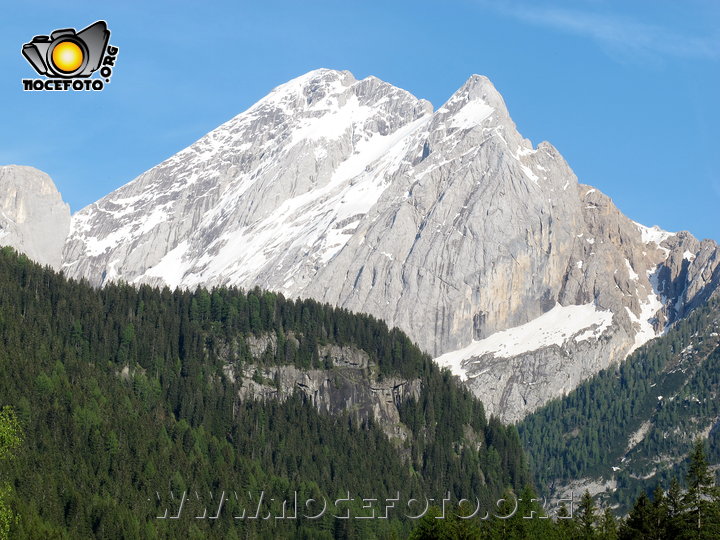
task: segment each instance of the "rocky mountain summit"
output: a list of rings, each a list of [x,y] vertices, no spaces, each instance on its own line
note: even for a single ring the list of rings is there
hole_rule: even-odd
[[[60,267],[63,245],[70,228],[70,208],[62,199],[53,182],[48,175],[32,167],[9,165],[0,167],[0,245],[11,246],[27,255],[35,261],[52,266],[56,269]]]
[[[308,297],[373,315],[402,330],[468,384],[492,413],[514,421],[662,333],[665,327],[706,300],[719,284],[717,244],[640,225],[623,215],[606,195],[579,182],[558,151],[545,141],[535,147],[518,133],[502,98],[487,78],[474,75],[436,111],[431,104],[376,78],[357,80],[347,71],[316,70],[275,88],[268,96],[184,150],[74,216],[63,254],[63,272],[98,285],[114,280],[184,287],[228,285],[266,288],[291,296]]]

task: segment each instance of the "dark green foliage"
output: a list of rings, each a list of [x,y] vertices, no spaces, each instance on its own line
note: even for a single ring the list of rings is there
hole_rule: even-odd
[[[8,406],[4,406],[0,411],[0,466],[6,461],[13,459],[17,450],[22,443],[23,437],[21,427],[14,409]],[[17,521],[17,516],[14,511],[9,502],[12,492],[12,487],[6,481],[4,475],[0,475],[0,540],[6,540]]]
[[[651,481],[642,481],[637,478],[649,476],[657,470],[656,456],[662,456],[669,463],[679,463],[692,446],[692,440],[686,436],[715,421],[720,415],[720,353],[718,333],[720,326],[720,299],[715,298],[678,323],[665,335],[640,348],[621,364],[602,371],[584,383],[564,398],[554,400],[522,421],[518,427],[524,445],[528,453],[537,484],[544,490],[556,481],[562,483],[578,478],[609,478],[613,473],[611,465],[620,465],[623,470],[617,474],[618,488],[612,498],[624,508],[628,508],[638,490],[650,491],[653,481],[667,486],[672,474],[683,474],[683,469],[661,468]],[[648,419],[652,423],[646,437],[625,457],[628,439]],[[710,463],[720,463],[720,430],[712,430]],[[621,465],[620,460],[624,457],[631,458]]]
[[[707,473],[703,443],[697,443],[689,457],[690,463],[686,480],[689,488],[683,495],[675,478],[667,494],[658,484],[653,492],[652,498],[643,492],[634,502],[627,518],[618,523],[611,509],[606,507],[601,514],[588,490],[584,493],[577,505],[573,505],[573,516],[565,502],[551,514],[552,519],[546,519],[542,508],[534,501],[535,495],[531,488],[525,487],[517,500],[511,491],[507,490],[496,511],[489,516],[474,518],[469,524],[475,527],[472,538],[512,540],[528,539],[547,540],[572,540],[583,539],[618,540],[717,539],[720,505],[716,484]],[[441,513],[437,510],[418,523],[411,538],[441,538],[458,539],[467,537],[458,526],[458,519],[451,514],[444,519],[436,519]],[[697,510],[699,504],[703,509],[699,520]],[[704,494],[697,498],[698,489]]]
[[[595,537],[595,529],[597,521],[597,508],[592,497],[587,489],[582,496],[580,501],[578,507],[575,517],[577,523],[578,533],[578,538],[589,540]]]
[[[610,508],[606,508],[603,513],[597,533],[597,537],[601,540],[617,540],[618,536],[618,525],[616,517]]]
[[[681,538],[695,539],[720,537],[720,509],[717,504],[720,500],[720,493],[716,487],[714,476],[709,472],[703,440],[698,439],[695,443],[691,455],[686,479],[687,491],[683,499],[685,510],[685,526]]]
[[[620,538],[625,540],[649,538],[651,533],[651,529],[654,523],[653,512],[653,506],[648,496],[643,492],[635,503],[628,517],[621,530]]]
[[[683,494],[677,478],[673,477],[669,488],[665,498],[667,511],[667,520],[665,528],[668,537],[675,538],[679,537],[684,530],[684,526],[683,522],[686,509],[683,498]]]
[[[298,490],[299,497],[333,501],[351,489],[353,497],[387,497],[397,494],[441,497],[445,492],[494,500],[508,487],[518,487],[529,480],[517,431],[485,417],[481,404],[444,373],[400,332],[375,319],[309,301],[290,301],[275,293],[229,289],[188,292],[114,284],[98,290],[42,268],[7,248],[0,250],[0,405],[13,404],[26,435],[16,460],[7,466],[6,476],[12,487],[11,502],[21,517],[14,534],[18,538],[351,538],[406,537],[414,524],[405,519],[374,520],[300,519],[291,521],[232,519],[241,506],[234,497],[265,490],[284,497]],[[373,421],[360,422],[350,413],[337,416],[322,415],[299,394],[284,402],[240,402],[237,385],[224,372],[228,365],[254,364],[328,368],[317,352],[322,344],[348,345],[366,351],[378,375],[421,379],[423,386],[419,398],[401,404],[401,418],[412,434],[405,443],[390,440]],[[251,336],[275,336],[277,347],[264,352],[259,362],[250,355],[249,340]],[[195,519],[207,507],[212,512],[223,490],[230,498],[219,520]],[[183,491],[191,495],[181,520],[156,520],[169,507],[171,516]],[[354,516],[362,513],[362,501],[348,503]]]
[[[433,506],[428,511],[419,521],[408,540],[450,540],[454,538],[454,531],[451,522],[442,516],[442,512],[440,508]]]
[[[636,500],[627,519],[623,524],[620,531],[620,539],[636,539],[661,540],[666,538],[681,539],[715,539],[720,537],[720,499],[718,490],[713,477],[708,470],[705,455],[704,442],[697,440],[689,457],[689,465],[686,477],[687,491],[682,493],[679,482],[674,477],[667,493],[658,485],[653,492],[652,500],[643,492]]]

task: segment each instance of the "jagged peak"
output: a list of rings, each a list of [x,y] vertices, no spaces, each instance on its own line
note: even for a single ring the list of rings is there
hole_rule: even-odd
[[[266,96],[240,115],[250,114],[269,109],[279,109],[288,112],[300,108],[313,107],[328,97],[337,96],[351,92],[358,97],[364,96],[370,102],[374,101],[371,97],[376,96],[376,101],[380,101],[383,97],[393,94],[401,96],[405,99],[418,102],[419,114],[432,113],[432,105],[427,101],[418,98],[406,90],[385,81],[375,76],[369,76],[359,80],[349,71],[320,68],[304,74],[276,87]],[[345,103],[345,98],[340,98],[341,103]]]
[[[326,68],[318,68],[290,80],[274,88],[271,93],[299,91],[314,85],[323,84],[331,84],[339,82],[345,86],[349,86],[358,81],[349,70],[337,70]]]
[[[449,99],[444,106],[449,108],[460,105],[461,106],[469,102],[476,101],[481,101],[494,108],[503,112],[507,115],[507,110],[503,98],[492,83],[487,77],[481,75],[473,74],[466,81]]]
[[[468,78],[464,84],[436,111],[451,128],[469,129],[479,125],[488,123],[501,124],[511,120],[503,99],[490,80],[485,76],[474,74]]]

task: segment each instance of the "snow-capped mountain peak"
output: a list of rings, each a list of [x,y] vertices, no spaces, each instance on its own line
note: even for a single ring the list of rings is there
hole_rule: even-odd
[[[322,69],[295,78],[182,151],[74,216],[64,255],[64,270],[73,277],[84,277],[98,285],[114,280],[184,287],[227,285],[267,288],[292,296],[310,297],[378,317],[408,333],[427,352],[447,359],[485,401],[488,409],[512,421],[626,354],[702,301],[718,286],[720,257],[713,242],[700,243],[687,233],[674,234],[641,227],[620,213],[607,196],[579,182],[558,151],[546,141],[535,147],[519,134],[498,91],[487,78],[473,74],[436,112],[428,102],[372,76],[358,81],[349,72]],[[505,338],[526,343],[506,344]]]

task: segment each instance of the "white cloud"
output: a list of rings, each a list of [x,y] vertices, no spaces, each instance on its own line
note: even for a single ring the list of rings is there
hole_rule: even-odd
[[[683,57],[720,58],[720,35],[712,37],[706,36],[684,35],[658,25],[651,24],[624,17],[574,9],[555,7],[543,7],[527,3],[490,1],[482,0],[481,4],[505,15],[527,23],[551,28],[568,33],[590,38],[614,51],[640,56],[653,56],[657,55]]]

